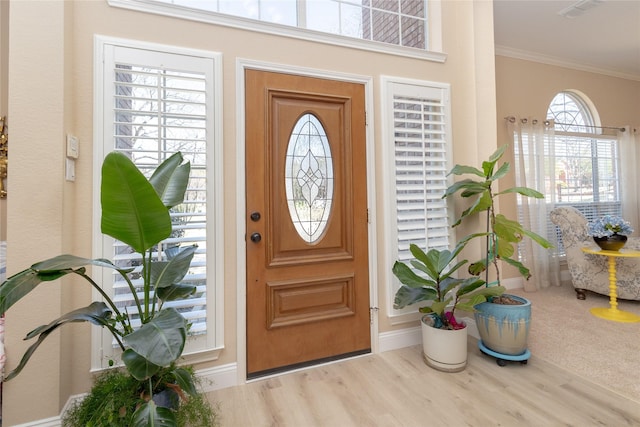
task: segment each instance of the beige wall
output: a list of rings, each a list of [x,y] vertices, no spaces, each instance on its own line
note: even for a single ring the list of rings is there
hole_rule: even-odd
[[[550,65],[501,56],[496,56],[495,61],[498,141],[500,145],[509,142],[504,116],[517,116],[544,119],[550,102],[558,92],[569,89],[580,91],[589,98],[597,110],[603,126],[623,126],[627,125],[640,130],[640,81],[623,79],[590,72],[581,71]],[[507,203],[503,203],[500,207],[505,214],[514,217],[516,209],[514,197]],[[517,277],[518,273],[514,270],[505,271],[507,277]],[[513,181],[504,180],[506,185],[513,185]]]
[[[507,135],[501,120],[506,116],[515,115],[545,118],[548,106],[554,95],[563,90],[570,89],[577,90],[588,96],[597,109],[603,125],[615,126],[622,125],[640,125],[640,81],[623,79],[590,72],[581,71],[550,65],[501,56],[496,56],[497,115],[499,122],[499,134]]]
[[[9,274],[14,273],[35,261],[64,252],[91,257],[92,213],[92,178],[93,38],[95,34],[222,52],[224,80],[225,248],[225,348],[218,362],[208,366],[231,363],[245,356],[237,354],[236,293],[238,280],[236,250],[243,242],[237,241],[237,220],[244,215],[236,210],[236,194],[243,191],[236,182],[236,71],[236,60],[244,59],[373,77],[374,86],[374,143],[378,169],[382,158],[381,126],[375,119],[381,117],[379,75],[387,75],[449,83],[452,88],[454,155],[456,162],[475,163],[496,148],[495,89],[491,2],[442,2],[444,51],[449,55],[445,64],[327,45],[112,8],[103,1],[11,2],[8,82],[11,87],[8,98],[12,129],[11,160],[13,167],[10,177],[12,192],[8,209]],[[90,385],[89,326],[79,325],[53,334],[34,357],[20,376],[5,385],[3,421],[9,425],[56,416],[70,395],[87,391]],[[9,368],[13,368],[28,343],[21,342],[25,332],[74,307],[87,304],[92,296],[87,286],[66,282],[44,286],[8,312],[6,342],[10,353]],[[77,135],[80,141],[80,157],[76,163],[76,183],[64,182],[64,139],[67,132]],[[377,277],[380,299],[380,331],[390,331],[384,304],[385,287],[390,279],[390,266],[378,265]],[[382,225],[385,200],[377,199],[377,248],[386,247]],[[381,174],[377,173],[376,188],[382,188]]]
[[[8,62],[5,52],[8,52],[9,28],[9,2],[0,2],[0,116],[6,116],[8,108],[7,105],[8,79]],[[0,199],[0,241],[6,240],[6,199]]]

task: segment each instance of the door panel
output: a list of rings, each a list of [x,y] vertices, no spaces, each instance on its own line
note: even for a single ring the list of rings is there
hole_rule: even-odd
[[[247,370],[250,377],[343,355],[370,351],[369,296],[364,87],[360,84],[252,70],[246,72],[247,292]]]

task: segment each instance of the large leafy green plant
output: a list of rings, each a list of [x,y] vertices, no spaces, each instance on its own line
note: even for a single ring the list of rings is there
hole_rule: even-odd
[[[486,301],[488,297],[500,295],[504,292],[503,286],[484,287],[485,282],[474,276],[463,279],[453,277],[454,273],[461,267],[466,264],[468,260],[455,261],[465,244],[458,244],[453,251],[432,249],[426,253],[415,244],[410,244],[410,250],[415,258],[409,262],[413,268],[403,262],[395,261],[392,271],[402,284],[395,295],[394,308],[400,309],[410,305],[426,301],[431,301],[429,305],[421,307],[419,311],[425,313],[432,313],[434,320],[434,327],[445,329],[459,329],[465,327],[456,321],[454,311],[458,308],[468,312],[474,312],[474,306]],[[451,311],[445,311],[449,306]],[[419,271],[425,275],[418,275]]]
[[[492,264],[496,275],[496,283],[500,284],[500,270],[499,259],[517,268],[520,274],[527,279],[531,276],[529,269],[518,260],[514,258],[517,254],[517,244],[526,236],[545,248],[551,248],[552,244],[538,234],[524,228],[518,221],[509,219],[502,214],[496,213],[495,206],[498,196],[517,193],[524,197],[544,198],[543,194],[533,189],[526,187],[513,187],[497,191],[494,185],[510,171],[510,164],[506,162],[498,164],[508,146],[504,144],[494,152],[487,161],[482,161],[482,170],[472,166],[460,165],[455,165],[448,175],[473,175],[475,178],[467,178],[456,182],[447,188],[443,198],[449,197],[459,192],[461,197],[473,199],[471,206],[464,210],[452,227],[458,226],[466,219],[484,212],[487,216],[487,227],[485,232],[471,234],[463,238],[460,242],[464,245],[473,239],[480,238],[486,238],[486,249],[483,258],[469,265],[469,272],[474,275],[479,275],[486,271],[488,283],[488,266]]]
[[[129,158],[120,153],[113,152],[107,155],[102,166],[101,195],[101,232],[128,245],[141,256],[142,287],[133,283],[133,268],[121,269],[107,259],[91,259],[65,254],[38,263],[12,276],[0,285],[0,313],[4,313],[41,283],[53,281],[67,275],[75,275],[84,279],[102,295],[102,301],[94,301],[88,306],[74,310],[28,333],[25,339],[37,339],[26,351],[17,367],[4,378],[6,382],[19,374],[35,351],[48,335],[59,327],[72,322],[88,322],[108,329],[123,352],[122,359],[129,373],[138,381],[148,383],[146,397],[134,415],[134,425],[175,425],[175,417],[170,409],[157,406],[151,398],[157,386],[152,379],[167,376],[176,379],[172,386],[193,395],[197,394],[191,373],[186,369],[176,367],[175,363],[182,353],[185,345],[188,325],[186,320],[176,309],[162,306],[165,302],[186,297],[196,291],[194,286],[179,284],[189,269],[196,247],[172,248],[166,251],[167,259],[157,260],[157,244],[171,235],[172,227],[169,209],[183,202],[190,172],[190,163],[184,163],[181,153],[176,153],[164,161],[148,180]],[[126,282],[135,300],[135,309],[120,310],[115,303],[87,273],[86,266],[114,269]],[[135,329],[132,322],[133,315],[140,319],[141,326]]]

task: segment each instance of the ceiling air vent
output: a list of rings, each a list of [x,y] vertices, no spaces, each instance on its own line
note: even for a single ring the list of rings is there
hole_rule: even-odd
[[[580,0],[572,5],[559,11],[558,14],[566,18],[571,19],[579,16],[583,14],[588,10],[593,8],[599,5],[606,0]]]

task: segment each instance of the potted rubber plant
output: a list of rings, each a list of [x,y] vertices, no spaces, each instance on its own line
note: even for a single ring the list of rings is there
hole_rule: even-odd
[[[424,315],[421,319],[421,327],[423,342],[423,358],[426,364],[438,370],[449,372],[458,372],[465,368],[467,361],[467,332],[465,322],[460,322],[455,318],[456,310],[472,312],[477,304],[486,301],[487,297],[500,295],[504,290],[502,286],[485,287],[485,282],[477,277],[459,278],[454,277],[458,269],[467,263],[467,260],[456,261],[457,257],[465,245],[459,244],[452,251],[432,249],[425,253],[418,245],[410,244],[410,251],[415,258],[410,261],[410,265],[399,261],[395,261],[392,271],[402,285],[396,292],[394,300],[394,308],[401,309],[407,306],[427,302],[418,309]]]
[[[551,248],[552,244],[538,234],[524,228],[517,220],[511,219],[496,211],[496,203],[499,196],[516,193],[523,197],[544,198],[542,193],[527,187],[514,187],[498,190],[497,185],[500,179],[505,177],[510,171],[510,164],[504,161],[500,162],[508,146],[503,144],[479,168],[465,165],[455,165],[449,174],[473,176],[456,182],[447,188],[442,198],[450,197],[458,193],[463,198],[472,200],[471,205],[464,210],[453,225],[455,227],[477,215],[486,215],[486,230],[466,236],[460,242],[463,246],[475,239],[485,239],[485,251],[480,259],[470,264],[468,273],[478,276],[485,273],[487,286],[501,285],[501,261],[514,266],[527,281],[531,276],[530,270],[517,259],[517,246],[524,238],[528,238],[545,248]],[[481,345],[500,355],[514,356],[526,353],[531,313],[531,302],[526,298],[509,294],[503,294],[476,306],[475,317],[481,339]],[[489,269],[494,271],[495,281],[489,282]]]
[[[5,376],[4,381],[9,381],[19,374],[42,342],[57,328],[73,322],[87,322],[108,329],[121,351],[127,379],[134,386],[105,394],[130,393],[124,400],[130,402],[129,406],[117,406],[110,409],[105,401],[99,407],[107,412],[88,411],[90,419],[74,419],[73,425],[95,425],[176,426],[180,417],[177,413],[190,398],[198,402],[194,420],[203,419],[205,425],[216,418],[213,409],[196,388],[197,381],[191,368],[177,366],[187,339],[188,321],[175,309],[164,304],[169,301],[187,297],[195,292],[195,286],[180,283],[188,271],[197,246],[176,247],[166,251],[164,257],[160,257],[157,245],[170,236],[173,228],[169,210],[183,201],[190,174],[190,164],[184,161],[181,153],[175,153],[160,164],[148,180],[133,162],[122,153],[112,152],[106,156],[101,169],[101,232],[127,245],[141,257],[141,271],[136,272],[131,268],[123,269],[106,259],[89,259],[67,254],[39,262],[9,278],[0,285],[0,313],[5,313],[19,300],[37,288],[39,284],[54,281],[68,275],[80,277],[101,295],[103,299],[72,311],[45,325],[39,326],[27,334],[25,340],[36,340],[26,351],[16,368]],[[135,308],[122,309],[87,272],[87,266],[112,269],[123,278],[135,300]],[[83,402],[91,401],[91,393]]]

